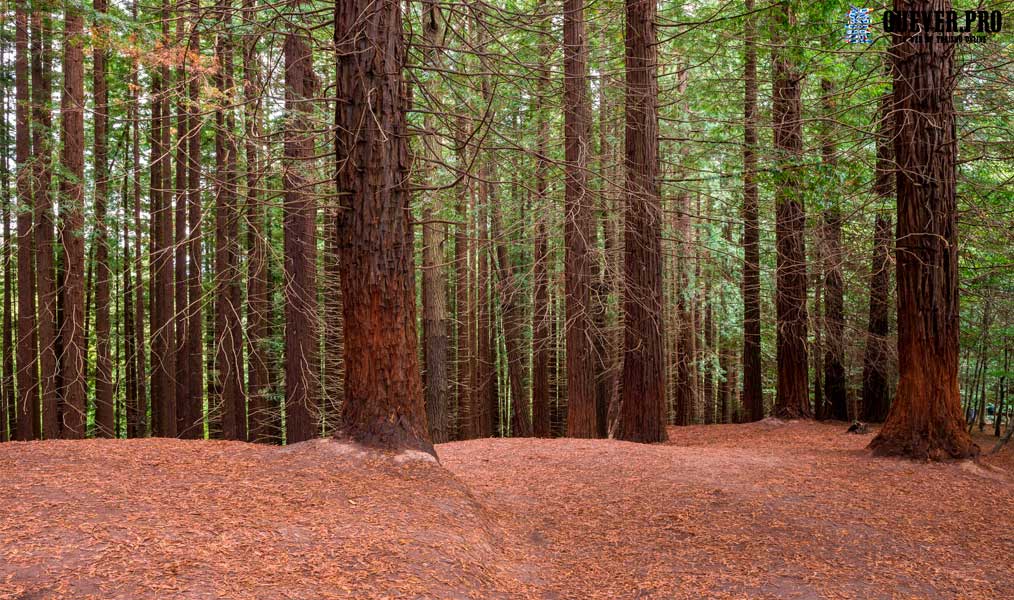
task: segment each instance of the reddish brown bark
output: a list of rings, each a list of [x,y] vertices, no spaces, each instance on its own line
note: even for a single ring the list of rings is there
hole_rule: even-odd
[[[100,437],[114,437],[115,433],[112,362],[110,342],[111,331],[110,314],[110,287],[113,278],[109,263],[109,236],[106,222],[109,180],[107,164],[108,158],[108,88],[106,78],[106,56],[108,49],[100,42],[93,50],[94,144],[94,174],[95,182],[94,199],[95,221],[95,325],[96,347],[95,388],[95,436]],[[93,7],[98,14],[106,13],[106,0],[94,0]],[[100,25],[94,28],[100,37],[105,35],[104,27]]]
[[[24,441],[34,438],[33,420],[38,414],[39,390],[35,293],[36,285],[34,263],[34,213],[33,174],[31,162],[29,75],[29,49],[28,16],[25,10],[25,0],[17,0],[15,6],[15,156],[17,167],[17,213],[18,249],[17,256],[18,278],[17,361],[17,386],[16,427],[12,434],[12,438]]]
[[[588,187],[587,174],[591,119],[587,85],[588,51],[585,31],[584,0],[563,0],[564,91],[565,185],[565,225],[564,229],[566,304],[566,368],[568,403],[567,435],[571,437],[596,437],[598,433],[595,387],[594,354],[591,344],[592,328],[590,310],[593,264],[591,245],[593,238],[593,199]]]
[[[678,425],[692,425],[695,421],[698,392],[697,341],[695,330],[696,316],[690,290],[691,275],[689,266],[693,244],[691,239],[690,202],[688,194],[682,192],[676,200],[677,205],[674,214],[674,229],[678,235],[676,266],[677,273],[675,282],[677,334],[675,341],[676,347],[676,386],[674,423]]]
[[[84,278],[85,262],[83,237],[84,215],[83,179],[84,173],[84,91],[82,35],[83,19],[79,8],[67,4],[64,19],[63,91],[61,99],[61,138],[62,150],[61,165],[63,173],[60,183],[61,232],[64,272],[63,288],[64,302],[64,315],[61,325],[62,351],[60,366],[63,384],[63,438],[83,438],[85,434],[86,411],[85,400]]]
[[[665,375],[663,363],[662,276],[661,234],[662,215],[658,179],[658,149],[656,4],[654,0],[626,0],[626,130],[625,135],[626,169],[624,227],[624,343],[622,388],[619,421],[615,434],[618,439],[642,442],[658,442],[666,440],[665,395]]]
[[[448,397],[449,393],[448,369],[449,345],[449,325],[447,313],[447,283],[444,265],[445,260],[446,225],[435,221],[435,217],[442,208],[440,192],[430,192],[423,213],[423,328],[425,365],[424,374],[425,403],[430,436],[434,444],[449,441]],[[441,48],[444,25],[441,11],[437,1],[427,0],[423,6],[424,65],[439,70],[441,63]],[[423,139],[425,161],[422,168],[425,183],[431,183],[436,164],[440,162],[439,143],[434,115],[427,112],[424,122],[425,134]],[[428,93],[431,97],[438,93],[436,89],[429,89]]]
[[[133,302],[134,300],[134,346],[132,351],[137,377],[137,391],[136,422],[128,422],[128,437],[145,437],[150,431],[148,417],[149,409],[147,377],[147,350],[145,330],[145,313],[142,242],[141,196],[140,129],[140,115],[138,98],[139,82],[139,69],[134,61],[131,71],[130,99],[128,105],[129,122],[133,124],[132,149],[132,184],[134,236],[133,261],[135,271]],[[132,16],[137,19],[137,4],[135,0],[132,4]]]
[[[51,94],[50,42],[44,25],[51,25],[48,13],[38,10],[31,13],[31,54],[33,122],[32,130],[32,143],[34,179],[33,192],[35,240],[35,255],[38,298],[38,313],[37,330],[39,349],[40,389],[42,397],[40,421],[38,412],[39,407],[33,404],[34,415],[32,421],[35,438],[55,439],[60,436],[59,402],[57,384],[58,365],[57,340],[57,277],[54,259],[54,227],[51,192],[51,162],[50,133],[52,119],[50,110]]]
[[[549,293],[549,255],[547,225],[549,206],[547,195],[547,159],[549,131],[549,122],[545,114],[549,87],[549,73],[545,61],[550,52],[549,36],[545,30],[547,24],[544,20],[540,25],[540,54],[539,74],[536,86],[535,109],[538,122],[535,175],[535,235],[533,253],[533,268],[532,379],[532,417],[533,435],[537,437],[551,437],[550,393],[549,380],[550,350],[554,342],[552,338]],[[545,1],[540,1],[537,9],[540,15],[545,11]]]
[[[187,389],[184,419],[187,425],[180,433],[183,438],[204,437],[204,367],[203,316],[204,292],[202,284],[203,253],[202,244],[203,211],[201,193],[201,132],[202,120],[199,103],[199,78],[192,73],[187,83],[187,143],[188,147],[187,208],[188,235],[187,242],[188,269],[187,274],[186,330]],[[199,28],[195,26],[190,32],[188,48],[190,52],[198,52],[200,47]],[[191,0],[191,15],[200,14],[199,0]]]
[[[3,271],[3,291],[2,344],[2,381],[0,381],[0,442],[9,441],[16,430],[15,390],[14,386],[13,295],[13,242],[11,232],[11,222],[9,121],[4,117],[0,130],[0,138],[2,145],[0,152],[0,162],[4,166],[0,172],[0,216],[3,220],[3,245],[2,249]],[[5,115],[9,114],[8,89],[6,83],[0,87],[0,108]],[[7,65],[6,44],[0,51],[0,63]]]
[[[285,288],[286,440],[288,444],[313,438],[317,428],[319,389],[319,376],[316,273],[316,208],[311,186],[313,169],[312,161],[314,140],[311,130],[311,118],[318,81],[313,69],[311,50],[302,32],[289,33],[284,43],[287,123],[284,178],[285,202],[284,226],[285,240]]]
[[[335,41],[338,61],[337,96],[348,100],[336,105],[338,171],[340,255],[345,332],[346,370],[342,433],[360,442],[387,447],[416,449],[433,452],[427,428],[417,346],[413,257],[413,236],[409,211],[410,193],[407,186],[410,163],[406,125],[407,89],[401,73],[405,62],[400,3],[390,0],[340,0],[335,6]]]
[[[268,246],[265,209],[260,196],[263,166],[259,150],[261,131],[262,110],[259,59],[257,51],[258,33],[247,33],[244,38],[243,50],[244,100],[244,149],[246,161],[246,194],[245,201],[247,232],[247,389],[249,401],[249,441],[266,443],[276,439],[272,424],[272,411],[268,401],[270,389],[268,339],[271,305],[268,268]],[[245,0],[243,5],[244,17],[247,22],[255,22],[255,5],[253,0]]]
[[[457,434],[455,439],[469,439],[474,436],[471,419],[474,393],[472,364],[473,354],[471,342],[473,321],[471,310],[470,267],[471,245],[469,234],[468,200],[469,194],[469,179],[465,176],[457,187],[456,214],[459,222],[455,230],[455,249],[454,253],[455,275],[456,351],[456,379],[455,386]],[[459,171],[464,172],[468,164],[464,143],[467,134],[464,127],[459,125],[457,134],[457,159]]]
[[[812,416],[809,396],[807,342],[807,293],[804,208],[798,192],[801,179],[802,130],[800,90],[802,76],[794,62],[792,49],[780,43],[773,50],[773,94],[772,109],[775,155],[778,170],[775,193],[777,266],[776,271],[777,349],[777,390],[775,414],[783,418],[804,418]],[[786,31],[795,20],[790,2],[781,4],[774,14],[776,23]]]
[[[892,46],[894,85],[894,148],[897,167],[897,270],[899,382],[897,396],[883,427],[869,446],[878,454],[907,456],[922,459],[964,458],[977,455],[979,450],[965,430],[958,385],[958,266],[956,218],[956,176],[957,144],[953,100],[955,46],[933,38],[927,41],[910,41],[907,34],[894,33]],[[895,0],[894,10],[943,11],[951,10],[950,0]]]
[[[868,327],[864,357],[862,399],[862,420],[870,422],[883,422],[887,417],[890,407],[891,396],[887,376],[891,359],[887,338],[889,331],[889,293],[891,270],[890,258],[891,248],[891,219],[878,211],[875,222],[869,287],[870,291]],[[893,142],[891,138],[893,132],[890,94],[885,94],[882,104],[877,142],[877,160],[875,172],[874,192],[881,204],[888,204],[893,200],[894,192]]]
[[[823,215],[824,324],[826,336],[826,352],[824,358],[824,390],[825,400],[829,405],[831,418],[844,421],[850,418],[846,390],[847,386],[844,359],[845,350],[844,293],[842,234],[842,220],[840,202],[837,186],[832,183],[827,186],[828,199]],[[826,176],[831,177],[836,174],[837,162],[832,126],[835,116],[835,85],[825,78],[821,83],[823,93],[822,102],[825,115],[822,149],[822,160],[826,170]]]
[[[246,407],[242,375],[243,355],[239,256],[240,252],[238,233],[240,216],[237,204],[237,149],[234,136],[235,124],[231,93],[234,87],[233,64],[234,47],[230,34],[218,36],[215,52],[218,64],[215,83],[223,95],[223,104],[216,111],[216,167],[217,189],[215,226],[216,230],[215,265],[216,279],[215,320],[215,369],[217,373],[216,390],[220,395],[221,434],[224,439],[246,439]],[[232,25],[232,0],[224,0],[218,5],[224,14],[223,25],[227,31]]]
[[[764,408],[762,388],[761,331],[758,188],[757,181],[757,89],[756,16],[751,14],[746,17],[744,35],[745,55],[744,78],[744,117],[743,176],[744,196],[743,215],[744,223],[743,236],[744,256],[742,280],[742,290],[744,301],[744,333],[742,357],[743,369],[743,382],[742,403],[747,421],[757,421],[764,417]],[[754,0],[746,0],[745,8],[748,13],[754,11]]]

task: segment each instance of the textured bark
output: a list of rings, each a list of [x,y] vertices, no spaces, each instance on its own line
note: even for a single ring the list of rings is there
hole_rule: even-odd
[[[807,342],[807,293],[804,208],[799,193],[801,177],[802,131],[800,90],[802,77],[792,57],[792,50],[785,44],[775,45],[772,53],[773,71],[773,90],[772,111],[775,153],[777,168],[775,201],[776,207],[776,230],[777,390],[775,414],[783,418],[804,418],[812,416],[809,397]],[[791,2],[784,2],[774,13],[774,25],[787,29],[794,20]]]
[[[889,329],[889,294],[891,271],[890,257],[891,249],[891,219],[879,211],[875,220],[869,288],[870,292],[868,325],[864,357],[862,399],[862,420],[869,422],[883,422],[887,417],[890,408],[891,396],[888,379],[889,366],[891,358],[887,340]],[[874,192],[881,204],[889,204],[893,199],[895,188],[894,184],[893,119],[890,94],[885,94],[882,101],[877,139],[877,159],[875,173]]]
[[[175,370],[176,350],[175,346],[174,295],[173,209],[170,126],[171,116],[169,93],[171,81],[168,66],[164,66],[152,73],[152,109],[150,195],[151,230],[149,254],[150,282],[151,360],[151,417],[152,435],[160,437],[175,437],[177,432]],[[168,42],[169,3],[163,1],[161,8],[163,21],[162,40]]]
[[[694,323],[696,319],[694,305],[690,296],[690,271],[689,266],[692,250],[689,195],[681,193],[677,199],[674,228],[678,236],[676,265],[677,271],[675,286],[676,304],[676,317],[678,332],[676,339],[676,370],[675,425],[692,425],[695,421],[698,390],[697,345]]]
[[[896,398],[884,426],[869,446],[878,454],[907,456],[922,459],[964,458],[977,455],[979,450],[965,430],[958,385],[958,335],[959,331],[956,208],[956,173],[957,145],[953,102],[955,45],[933,40],[923,43],[909,42],[905,34],[895,33],[892,45],[894,85],[894,148],[897,166],[897,270],[899,383]],[[894,10],[947,11],[952,7],[948,0],[895,0]]]
[[[268,247],[265,209],[260,196],[264,166],[259,151],[262,118],[261,79],[257,49],[258,33],[247,33],[244,38],[243,52],[244,98],[244,149],[246,161],[246,192],[245,203],[247,231],[247,390],[249,401],[249,441],[267,443],[277,439],[272,424],[272,412],[267,400],[270,389],[268,339],[271,304],[268,270]],[[255,0],[245,0],[243,7],[246,22],[255,21]]]
[[[445,260],[446,225],[435,221],[442,208],[440,192],[430,192],[423,213],[423,323],[425,364],[424,375],[425,403],[430,436],[434,444],[449,441],[448,419],[449,324],[447,312],[447,280],[444,266]],[[427,0],[423,6],[424,65],[438,70],[442,64],[440,47],[444,28],[442,13],[436,0]],[[422,169],[426,183],[432,183],[435,166],[441,159],[439,142],[434,115],[427,112],[424,122],[425,135],[423,139],[425,159]],[[428,93],[431,97],[439,92],[431,88]]]
[[[471,417],[474,393],[472,369],[472,326],[470,292],[469,284],[471,245],[469,235],[468,201],[469,191],[469,180],[466,176],[459,184],[456,191],[456,212],[458,223],[455,229],[455,240],[454,263],[455,267],[456,361],[455,395],[456,399],[456,439],[470,439],[474,434],[471,424]],[[457,162],[459,170],[464,172],[468,163],[465,153],[464,140],[467,135],[463,126],[459,126],[457,134]]]
[[[536,119],[538,119],[538,135],[536,145],[535,188],[535,233],[533,255],[532,376],[532,421],[533,435],[537,437],[551,437],[550,386],[549,375],[551,346],[555,343],[552,338],[549,292],[549,253],[547,220],[550,207],[547,197],[547,159],[549,131],[549,122],[546,116],[547,95],[549,88],[549,72],[545,61],[550,52],[549,36],[546,30],[548,23],[544,20],[540,25],[540,60],[535,100]],[[543,14],[546,5],[544,0],[539,3],[538,13]]]
[[[715,346],[713,307],[710,299],[712,294],[710,279],[707,279],[704,295],[703,340],[703,349],[701,353],[702,357],[703,379],[702,391],[703,419],[704,424],[714,424],[715,418],[715,373],[713,357],[716,353]]]
[[[176,117],[176,141],[172,148],[175,159],[175,183],[172,190],[174,205],[172,241],[174,270],[173,285],[173,311],[170,315],[173,333],[173,343],[172,347],[174,370],[172,381],[175,411],[176,432],[179,437],[193,438],[198,426],[194,406],[190,403],[189,388],[188,325],[187,236],[186,232],[188,201],[189,128],[188,99],[186,94],[188,74],[187,56],[184,57],[176,72],[172,95],[175,100]],[[188,19],[181,15],[176,20],[176,38],[174,43],[185,48],[185,26]]]
[[[54,257],[54,226],[51,191],[51,166],[50,130],[52,121],[50,110],[51,94],[50,45],[44,25],[51,25],[48,13],[40,9],[31,13],[31,53],[33,124],[32,129],[32,145],[34,178],[33,191],[35,243],[35,262],[38,298],[38,313],[37,330],[39,349],[40,389],[42,398],[40,422],[38,405],[33,404],[33,434],[35,438],[55,439],[60,436],[60,425],[57,383],[58,364],[56,340],[57,334],[57,278]]]
[[[95,311],[96,358],[95,379],[95,436],[100,437],[115,437],[115,415],[111,349],[110,344],[111,327],[110,318],[110,288],[113,278],[109,263],[109,236],[106,221],[109,183],[108,164],[108,88],[106,78],[106,59],[107,49],[101,42],[93,48],[94,146],[94,176],[95,182],[94,199],[95,221]],[[93,7],[98,14],[106,13],[106,0],[94,0]],[[98,25],[95,30],[104,34],[104,26]]]
[[[82,45],[83,19],[79,8],[68,4],[64,16],[63,69],[63,92],[61,98],[61,160],[62,176],[60,182],[61,239],[63,250],[64,278],[62,292],[64,296],[64,315],[61,325],[62,351],[60,366],[63,384],[62,432],[64,438],[81,438],[85,437],[86,405],[85,391],[84,284],[85,262],[83,237],[84,217],[83,179],[84,175],[84,83],[83,71],[84,61]]]
[[[626,0],[626,119],[625,142],[626,162],[624,228],[624,338],[622,392],[618,425],[615,434],[618,439],[641,442],[658,442],[666,440],[665,375],[663,363],[662,276],[661,231],[662,219],[658,177],[658,143],[656,5],[655,0]]]
[[[235,116],[232,107],[231,91],[234,87],[233,70],[234,47],[230,36],[226,34],[218,37],[215,50],[219,65],[215,83],[223,95],[224,105],[216,109],[216,176],[217,180],[215,269],[216,277],[215,316],[215,348],[216,391],[220,394],[221,436],[226,439],[246,439],[246,405],[243,387],[242,373],[243,355],[239,257],[240,251],[238,233],[240,216],[237,204],[237,149],[233,133],[235,129]],[[228,30],[231,26],[232,0],[224,0],[218,5],[225,15],[222,25]]]
[[[336,105],[338,171],[340,255],[345,332],[346,372],[342,433],[361,443],[433,452],[427,427],[417,348],[412,230],[409,211],[410,195],[407,184],[410,167],[406,124],[407,90],[401,71],[406,61],[400,4],[393,0],[340,0],[335,6],[335,41],[338,61],[337,96],[348,100]]]
[[[36,437],[33,421],[38,415],[39,390],[35,293],[36,287],[34,264],[34,201],[33,186],[34,180],[31,160],[29,76],[29,49],[28,16],[25,10],[25,0],[15,0],[15,158],[17,166],[17,219],[18,241],[17,263],[18,271],[17,368],[17,386],[16,427],[12,434],[13,439],[24,441]]]
[[[591,346],[592,328],[590,309],[593,268],[591,245],[593,239],[592,196],[588,188],[587,175],[591,120],[587,86],[588,52],[585,30],[584,0],[563,0],[564,90],[565,186],[565,225],[564,229],[566,302],[566,369],[568,401],[567,432],[568,437],[596,438],[598,431],[595,390],[594,354]]]
[[[133,124],[132,151],[132,183],[134,235],[133,264],[135,270],[134,293],[134,320],[135,344],[132,350],[138,387],[137,392],[136,422],[128,422],[128,436],[133,428],[133,437],[145,437],[150,431],[148,419],[149,406],[147,390],[147,349],[144,325],[145,321],[142,240],[142,228],[140,144],[140,117],[138,97],[139,83],[139,70],[135,61],[132,65],[130,93],[128,108],[129,121]],[[132,15],[136,21],[137,13],[137,4],[135,0],[132,4]]]
[[[499,406],[496,400],[495,382],[496,382],[493,327],[495,323],[492,318],[490,287],[488,218],[490,201],[488,185],[489,175],[485,163],[481,169],[478,186],[477,228],[476,301],[476,392],[473,414],[473,426],[476,437],[489,437],[498,434],[496,423]]]
[[[3,243],[2,250],[3,272],[3,297],[2,336],[0,340],[2,344],[2,381],[0,381],[0,442],[9,441],[16,430],[16,420],[14,377],[13,268],[13,244],[11,228],[11,222],[9,121],[5,117],[0,127],[0,138],[2,145],[0,152],[0,163],[3,167],[0,171],[0,217],[3,221]],[[8,86],[6,81],[0,87],[0,106],[6,115],[9,108],[8,101]],[[6,44],[0,51],[0,63],[7,65]]]
[[[199,103],[199,79],[194,73],[187,82],[188,107],[187,114],[188,175],[187,180],[187,222],[188,226],[187,249],[188,266],[187,275],[186,331],[187,390],[184,414],[187,426],[178,433],[185,438],[204,437],[204,371],[203,316],[204,292],[202,282],[203,259],[202,244],[203,211],[201,192],[201,138],[202,118]],[[199,27],[193,27],[190,32],[188,45],[192,53],[200,49]],[[191,0],[190,11],[193,16],[201,12],[199,0]]]
[[[761,363],[761,327],[758,194],[757,173],[757,87],[756,16],[752,14],[746,17],[744,34],[745,44],[744,84],[745,88],[744,115],[743,178],[744,194],[743,217],[744,221],[743,238],[744,254],[742,290],[744,300],[743,381],[742,404],[746,421],[756,421],[764,418]],[[746,13],[754,11],[754,0],[746,0]]]
[[[823,216],[824,325],[826,336],[826,351],[824,357],[824,390],[825,400],[829,405],[831,418],[844,421],[855,415],[850,415],[847,398],[846,374],[843,361],[845,352],[844,293],[842,234],[842,220],[839,194],[834,178],[827,188],[828,196]],[[821,83],[823,95],[822,100],[825,121],[822,144],[822,161],[829,177],[836,173],[837,161],[832,128],[835,116],[835,85],[825,78]]]
[[[312,185],[314,142],[311,121],[318,81],[313,69],[311,50],[302,32],[291,32],[287,36],[284,43],[287,123],[284,178],[285,202],[284,230],[285,234],[285,268],[286,434],[287,443],[302,442],[315,436],[318,420],[319,376],[316,273],[316,209]]]

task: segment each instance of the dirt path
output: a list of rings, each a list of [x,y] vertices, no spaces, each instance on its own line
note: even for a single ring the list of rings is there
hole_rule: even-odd
[[[871,458],[863,449],[870,436],[843,435],[844,426],[770,422],[753,425],[672,429],[669,445],[651,447],[611,441],[543,440],[494,440],[449,444],[439,447],[442,464],[457,475],[514,536],[510,544],[525,547],[546,598],[998,598],[1009,592],[1014,576],[1010,561],[1014,553],[1014,482],[1007,471],[988,465],[930,465]]]

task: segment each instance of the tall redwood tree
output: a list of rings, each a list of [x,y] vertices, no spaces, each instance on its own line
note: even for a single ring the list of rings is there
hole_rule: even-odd
[[[661,221],[662,217],[658,177],[658,150],[656,0],[626,0],[626,129],[625,140],[626,162],[626,196],[624,238],[624,298],[623,303],[625,336],[623,359],[622,397],[616,438],[642,442],[660,442],[666,439],[665,371],[663,360]]]
[[[953,102],[955,45],[895,32],[892,45],[894,90],[894,146],[896,166],[897,224],[896,238],[899,381],[897,395],[883,428],[869,445],[877,454],[906,456],[922,459],[964,458],[977,455],[979,450],[966,431],[958,384],[958,348],[959,336],[957,236],[956,225],[956,177],[957,143]],[[894,0],[894,11],[950,11],[950,0]]]
[[[339,249],[345,332],[346,366],[342,434],[360,442],[385,447],[417,449],[433,453],[427,426],[417,345],[412,226],[409,211],[409,175],[410,163],[405,112],[408,106],[407,89],[402,73],[406,58],[400,3],[394,0],[339,0],[335,7],[335,43],[337,55],[337,96],[347,100],[336,104],[336,137]]]

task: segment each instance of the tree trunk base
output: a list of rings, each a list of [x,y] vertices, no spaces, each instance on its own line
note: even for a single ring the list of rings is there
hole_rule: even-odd
[[[915,432],[908,430],[901,431],[886,427],[870,442],[869,447],[875,456],[900,456],[920,460],[936,461],[957,460],[977,457],[980,452],[979,448],[962,428],[935,431],[931,430]]]

